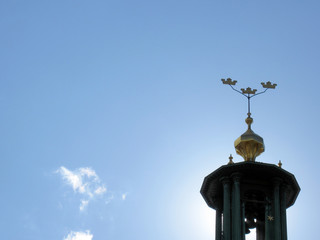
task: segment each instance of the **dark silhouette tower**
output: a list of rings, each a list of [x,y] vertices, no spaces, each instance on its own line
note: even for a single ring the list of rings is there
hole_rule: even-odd
[[[293,205],[300,191],[300,188],[293,174],[283,169],[280,160],[278,165],[264,163],[255,161],[256,157],[260,155],[264,150],[264,144],[263,139],[252,131],[251,126],[253,122],[250,111],[250,99],[255,96],[265,92],[269,89],[275,88],[277,84],[266,83],[262,83],[262,87],[267,88],[262,92],[256,94],[256,89],[251,90],[251,88],[237,90],[233,87],[237,82],[229,78],[226,80],[222,78],[222,82],[229,85],[234,90],[248,98],[248,116],[246,120],[248,127],[247,131],[238,138],[235,142],[235,146],[236,152],[244,158],[244,162],[234,163],[231,154],[229,163],[220,167],[205,178],[200,191],[208,206],[216,210],[216,240],[245,240],[245,236],[251,229],[256,228],[256,240],[287,240],[287,224],[286,209]]]

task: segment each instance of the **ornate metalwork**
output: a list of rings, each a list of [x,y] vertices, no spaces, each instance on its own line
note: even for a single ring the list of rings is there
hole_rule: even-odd
[[[252,115],[251,114],[250,109],[250,99],[255,96],[265,93],[268,89],[276,89],[274,88],[278,85],[276,84],[274,84],[269,81],[265,83],[263,82],[261,82],[262,87],[266,89],[262,91],[257,93],[257,89],[252,89],[249,87],[245,89],[243,88],[239,89],[242,91],[240,91],[232,87],[236,85],[237,81],[230,78],[226,78],[228,79],[221,79],[222,83],[226,85],[228,85],[235,91],[246,97],[248,100],[248,116]]]

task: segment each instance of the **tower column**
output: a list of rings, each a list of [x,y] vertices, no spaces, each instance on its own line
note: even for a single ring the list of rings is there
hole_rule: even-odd
[[[223,185],[223,238],[224,236],[223,240],[231,240],[231,220],[230,201],[230,179],[226,177],[225,177],[221,179],[221,181]]]
[[[265,225],[263,221],[259,220],[257,220],[256,233],[256,239],[259,240],[264,240],[265,238]]]
[[[269,200],[267,197],[267,199],[266,198],[267,202],[265,206],[265,240],[271,240],[270,235],[270,221],[269,217],[270,209],[269,201],[268,200]]]
[[[280,179],[275,178],[273,182],[274,184],[273,194],[274,208],[274,240],[281,240],[281,227],[280,208]]]
[[[241,217],[241,221],[242,235],[241,233],[242,237],[242,240],[245,240],[245,233],[246,235],[245,230],[245,204],[246,203],[242,202],[242,210]]]
[[[216,210],[216,222],[215,237],[216,235],[215,239],[217,240],[221,240],[221,238],[222,224],[221,219],[222,215],[221,210],[222,209],[218,208]]]
[[[241,175],[238,173],[234,173],[236,174],[232,174],[233,181],[232,198],[232,240],[241,240],[241,211],[240,192],[240,179]]]
[[[287,187],[286,185],[282,185],[281,188],[281,200],[280,204],[281,212],[281,235],[282,239],[280,240],[287,240],[287,228],[286,211],[286,191]]]

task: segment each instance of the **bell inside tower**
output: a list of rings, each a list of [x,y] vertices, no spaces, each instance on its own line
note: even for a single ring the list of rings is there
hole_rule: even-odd
[[[243,210],[244,224],[244,228],[243,230],[246,235],[248,234],[252,235],[251,231],[252,233],[253,231],[256,235],[257,236],[253,239],[262,240],[264,239],[265,225],[265,209],[268,204],[267,198],[264,192],[254,190],[256,191],[248,191],[243,194],[243,196],[242,200],[244,209]]]

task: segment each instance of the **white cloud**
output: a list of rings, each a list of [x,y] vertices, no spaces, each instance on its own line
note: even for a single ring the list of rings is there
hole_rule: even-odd
[[[103,192],[106,192],[107,189],[103,186],[102,187],[100,186],[93,192],[98,195],[105,193]]]
[[[89,203],[90,200],[96,196],[106,194],[107,190],[103,183],[102,184],[98,176],[94,170],[88,167],[83,168],[79,168],[73,171],[70,170],[63,166],[61,166],[56,172],[60,174],[67,184],[71,186],[74,192],[81,194],[83,197],[81,200],[80,208],[79,206],[80,211],[83,211]]]
[[[79,206],[80,211],[83,211],[85,209],[89,202],[88,200],[81,200],[80,208]]]
[[[59,172],[62,176],[67,182],[69,184],[73,187],[74,192],[79,191],[80,193],[84,193],[85,191],[85,186],[82,182],[82,178],[81,175],[73,173],[73,172],[62,166],[62,167],[59,168],[57,172]]]
[[[96,180],[100,180],[99,179],[97,175],[94,170],[91,169],[91,168],[85,167],[87,168],[79,168],[79,171],[82,176],[87,176],[88,178],[92,177]]]
[[[62,240],[92,240],[93,236],[88,229],[87,231],[83,232],[76,232],[72,231]]]
[[[123,193],[122,196],[122,200],[125,200],[127,196],[127,193]]]

